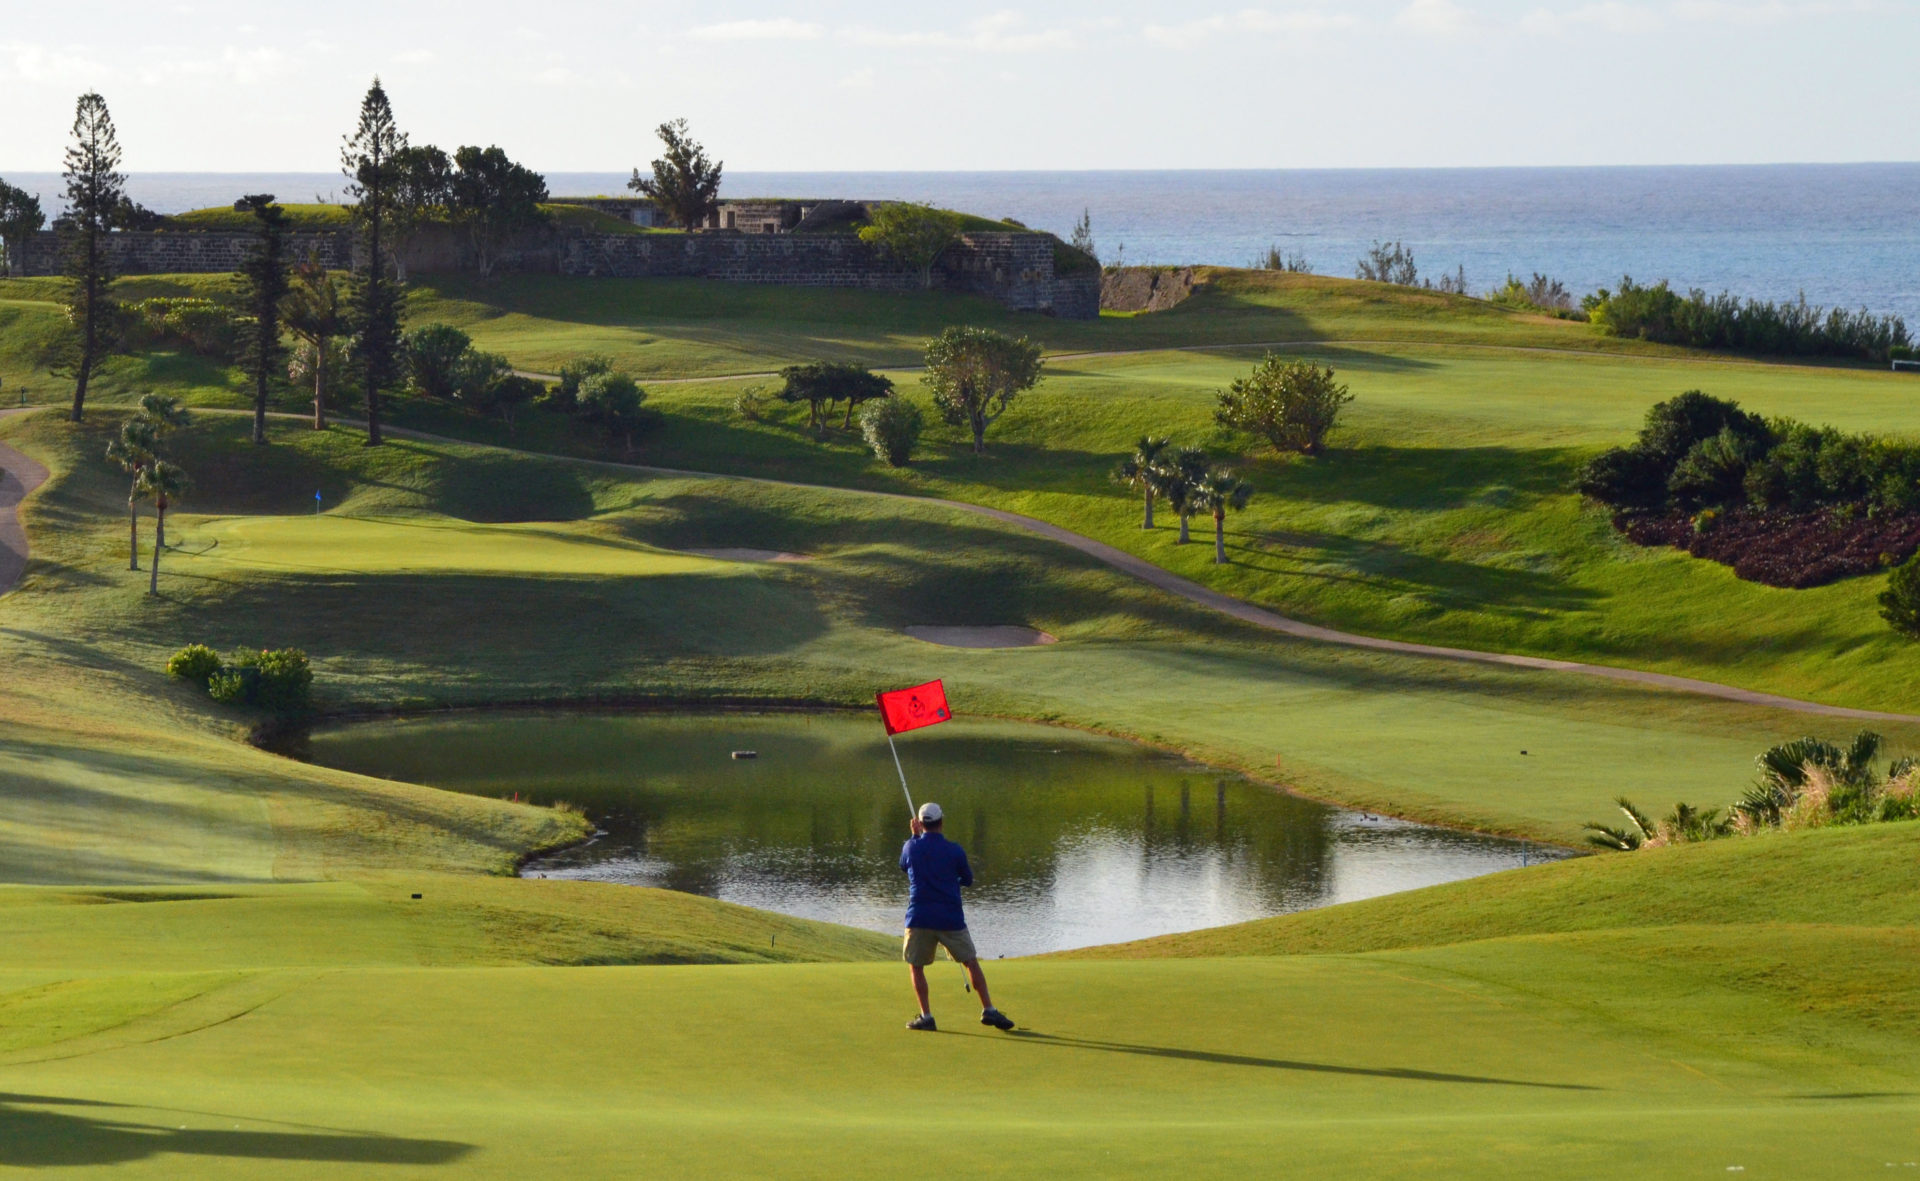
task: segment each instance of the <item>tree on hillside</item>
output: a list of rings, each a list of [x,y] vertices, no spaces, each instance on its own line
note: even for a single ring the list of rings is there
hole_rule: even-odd
[[[404,284],[408,275],[407,259],[410,247],[420,228],[441,216],[451,203],[453,164],[444,151],[432,145],[403,145],[393,155],[387,229],[390,259],[394,276]]]
[[[254,383],[253,444],[266,445],[269,380],[284,361],[285,351],[281,338],[282,306],[290,287],[285,251],[287,228],[286,215],[270,193],[245,196],[235,203],[235,210],[250,213],[256,224],[256,243],[238,271],[243,287],[243,300],[251,321],[246,327],[240,356]]]
[[[636,168],[627,187],[652,199],[658,209],[673,223],[690,230],[700,227],[717,209],[723,162],[709,160],[703,146],[691,138],[687,121],[681,118],[661,124],[656,131],[665,148],[664,156],[651,162],[652,178],[643,178]]]
[[[402,363],[409,384],[415,393],[428,398],[449,399],[455,397],[461,383],[462,367],[471,349],[471,339],[463,330],[437,322],[409,331],[403,339]]]
[[[153,423],[137,416],[123,423],[118,437],[109,443],[106,453],[107,458],[121,467],[131,478],[127,501],[130,531],[130,551],[129,570],[138,571],[138,505],[141,495],[140,480],[145,471],[156,461],[159,446],[158,433]]]
[[[1319,455],[1342,407],[1353,400],[1344,384],[1334,382],[1334,370],[1303,359],[1287,362],[1269,352],[1248,377],[1234,380],[1228,390],[1219,392],[1215,420],[1222,425],[1265,437],[1277,450]]]
[[[1042,365],[1040,346],[1023,337],[1013,338],[989,329],[956,326],[947,328],[927,346],[925,382],[932,393],[935,406],[949,425],[969,427],[975,454],[984,454],[985,430],[1002,415],[1019,394],[1032,389],[1040,381]]]
[[[1156,492],[1155,481],[1155,467],[1172,442],[1168,437],[1143,436],[1137,441],[1135,452],[1121,461],[1112,476],[1119,483],[1143,492],[1144,506],[1143,529],[1154,529],[1153,512]]]
[[[785,383],[777,395],[783,402],[808,404],[809,410],[809,428],[819,434],[824,428],[824,412],[842,400],[848,404],[842,429],[851,429],[851,416],[856,407],[869,401],[890,396],[894,390],[891,380],[854,364],[829,362],[791,366],[779,371]]]
[[[0,250],[5,254],[5,265],[0,274],[16,275],[24,274],[28,244],[33,236],[45,226],[46,219],[38,197],[0,180]]]
[[[959,238],[963,222],[958,214],[921,203],[895,202],[877,206],[872,210],[867,224],[858,231],[859,240],[876,246],[903,266],[920,275],[923,290],[932,287],[932,268],[942,253]]]
[[[387,95],[376,77],[364,97],[356,132],[345,139],[342,154],[343,170],[349,181],[348,190],[356,199],[354,217],[362,232],[366,250],[355,275],[351,301],[356,332],[355,353],[363,369],[368,445],[380,445],[380,391],[395,380],[401,345],[400,287],[387,277],[387,248],[382,239],[395,199],[395,159],[407,146],[406,136],[397,128]]]
[[[1194,511],[1212,514],[1215,528],[1215,565],[1228,563],[1224,541],[1224,523],[1227,513],[1245,508],[1253,492],[1252,486],[1226,469],[1215,469],[1206,473],[1193,488],[1191,503]]]
[[[110,442],[106,452],[107,458],[132,477],[128,498],[130,533],[129,570],[138,570],[138,544],[137,511],[141,496],[140,477],[163,457],[165,436],[189,422],[189,413],[174,396],[150,393],[142,396],[135,414],[123,423],[118,437]]]
[[[1090,210],[1084,207],[1082,216],[1074,225],[1069,243],[1071,247],[1098,261],[1098,255],[1095,240],[1091,229]]]
[[[1881,616],[1893,630],[1910,639],[1920,639],[1920,553],[1893,569],[1885,589],[1878,596]]]
[[[512,161],[502,149],[465,146],[457,149],[448,205],[451,220],[466,231],[475,266],[480,276],[491,276],[500,249],[515,235],[542,223],[544,216],[538,206],[549,197],[543,175]]]
[[[313,430],[324,430],[327,426],[325,412],[328,373],[338,338],[346,333],[348,311],[333,275],[315,258],[310,258],[295,269],[282,313],[288,330],[302,343],[289,367],[289,377],[312,376],[314,395]]]
[[[593,426],[609,439],[623,439],[627,453],[633,450],[635,435],[652,423],[653,416],[643,405],[647,395],[631,378],[619,373],[601,373],[589,377],[580,384],[578,396],[578,414],[581,420]]]
[[[76,380],[70,419],[81,422],[87,390],[94,368],[110,349],[115,306],[109,290],[114,276],[107,240],[116,214],[124,201],[124,177],[117,171],[122,157],[113,121],[102,96],[92,91],[78,98],[72,131],[73,143],[66,151],[64,179],[67,210],[61,220],[68,286],[66,302],[71,334],[66,356]]]
[[[190,483],[183,469],[169,461],[157,460],[141,471],[137,479],[136,488],[140,496],[154,503],[156,518],[156,542],[150,569],[149,595],[158,595],[157,584],[162,550],[165,546],[165,515],[173,501],[182,498],[190,488]]]
[[[1388,243],[1375,240],[1366,254],[1356,263],[1356,278],[1406,286],[1417,285],[1418,272],[1413,253],[1398,240]]]
[[[1163,453],[1151,470],[1155,493],[1176,513],[1178,520],[1178,533],[1176,544],[1184,545],[1190,541],[1190,517],[1199,510],[1195,497],[1197,488],[1211,469],[1210,459],[1203,449],[1195,447],[1181,447]]]

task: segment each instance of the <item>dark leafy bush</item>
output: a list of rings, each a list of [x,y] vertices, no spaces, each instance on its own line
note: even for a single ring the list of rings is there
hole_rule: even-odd
[[[1584,496],[1617,509],[1655,509],[1664,504],[1668,494],[1666,469],[1656,458],[1636,448],[1615,448],[1595,458],[1582,468],[1576,489]]]
[[[465,379],[472,339],[463,331],[445,324],[429,324],[407,333],[404,339],[403,357],[409,384],[414,392],[426,398],[451,399],[457,396]]]
[[[221,704],[256,707],[277,715],[288,716],[306,713],[311,705],[312,672],[308,655],[300,649],[258,650],[237,650],[224,665],[204,645],[192,645],[175,655],[176,661],[191,654],[189,662],[194,669],[204,669],[210,659],[214,666],[206,672],[205,683],[210,696]],[[169,661],[169,673],[173,672],[174,661]]]
[[[1894,569],[1885,588],[1878,599],[1882,616],[1895,631],[1912,639],[1920,639],[1920,555],[1907,560]]]
[[[863,437],[875,455],[894,467],[907,466],[922,431],[923,417],[918,407],[901,398],[887,397],[869,403],[860,410],[860,423]]]
[[[1695,444],[1674,468],[1668,479],[1668,491],[1672,500],[1682,508],[1738,503],[1744,496],[1744,484],[1749,468],[1763,445],[1752,437],[1737,433],[1730,427]]]
[[[1737,402],[1717,398],[1698,390],[1690,390],[1650,408],[1636,444],[1637,448],[1656,458],[1670,471],[1700,442],[1726,431],[1757,441],[1770,439],[1770,431],[1763,418],[1740,409]]]
[[[577,415],[579,420],[592,426],[609,440],[623,440],[628,451],[633,449],[635,438],[659,425],[661,418],[657,412],[643,405],[647,395],[631,378],[619,373],[598,373],[581,382],[577,399]]]
[[[195,682],[204,686],[221,667],[220,658],[209,646],[198,644],[192,644],[179,649],[169,659],[166,665],[166,672],[171,677]]]
[[[579,392],[583,383],[594,376],[613,373],[614,365],[611,358],[601,355],[590,355],[571,360],[563,364],[560,370],[558,383],[549,390],[543,404],[546,408],[567,414],[574,414],[578,407]]]
[[[1907,326],[1899,316],[1876,316],[1863,309],[1853,312],[1810,305],[1805,300],[1777,303],[1739,298],[1725,292],[1713,297],[1696,288],[1683,297],[1665,282],[1643,287],[1624,277],[1618,291],[1601,290],[1581,301],[1591,320],[1609,334],[1688,346],[1758,354],[1846,357],[1885,362],[1898,349],[1911,347]]]
[[[237,357],[247,317],[238,316],[232,309],[211,300],[197,298],[153,297],[127,305],[125,330],[128,348],[178,348],[222,362],[231,362]]]

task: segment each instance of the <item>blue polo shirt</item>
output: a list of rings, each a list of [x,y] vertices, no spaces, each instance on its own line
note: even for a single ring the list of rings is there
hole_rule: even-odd
[[[972,886],[973,877],[964,849],[937,832],[927,832],[910,838],[904,843],[899,865],[909,878],[909,903],[905,918],[905,927],[941,930],[960,930],[966,927],[961,900],[961,888]]]

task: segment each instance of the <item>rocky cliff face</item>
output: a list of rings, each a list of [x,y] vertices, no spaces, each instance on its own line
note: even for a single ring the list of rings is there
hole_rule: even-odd
[[[1108,270],[1102,274],[1100,304],[1103,310],[1138,312],[1153,312],[1166,310],[1184,301],[1203,284],[1196,282],[1194,267],[1126,267]]]

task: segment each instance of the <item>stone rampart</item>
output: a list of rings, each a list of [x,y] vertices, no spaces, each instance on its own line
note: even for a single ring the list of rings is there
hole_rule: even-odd
[[[109,234],[105,239],[113,270],[122,275],[235,272],[252,249],[255,240],[252,234],[233,232],[126,231]],[[301,231],[288,234],[288,258],[298,263],[312,254],[328,269],[345,269],[351,265],[354,237],[346,231]],[[30,275],[59,274],[62,268],[58,233],[43,230],[27,242],[24,273]]]
[[[899,291],[918,290],[922,280],[852,234],[716,233],[596,234],[542,231],[510,246],[501,255],[501,269],[579,277],[696,278],[745,283]],[[936,287],[981,295],[1014,309],[1079,319],[1099,315],[1099,274],[1056,275],[1051,237],[1036,233],[986,232],[966,234],[943,255],[932,276]],[[116,272],[123,274],[234,272],[252,249],[254,236],[245,232],[116,232],[107,238]],[[462,243],[449,232],[417,233],[407,252],[408,271],[418,276],[464,269]],[[328,268],[350,267],[356,252],[351,232],[297,232],[289,235],[289,257],[298,261],[314,253]],[[26,274],[59,273],[58,236],[48,231],[35,237],[26,252]]]

